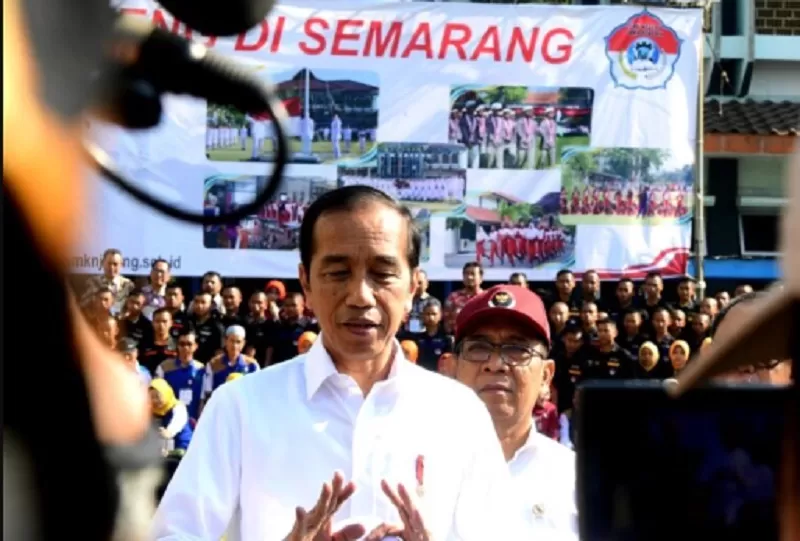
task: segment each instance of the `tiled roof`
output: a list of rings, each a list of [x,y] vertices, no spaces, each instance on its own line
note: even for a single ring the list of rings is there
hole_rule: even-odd
[[[779,102],[767,101],[737,100],[723,101],[713,99],[705,101],[704,116],[704,133],[755,135],[779,135],[796,136],[800,135],[800,102],[793,102],[785,101]]]
[[[473,206],[468,206],[466,210],[466,215],[471,219],[477,222],[486,223],[497,223],[501,222],[499,214],[494,210]]]

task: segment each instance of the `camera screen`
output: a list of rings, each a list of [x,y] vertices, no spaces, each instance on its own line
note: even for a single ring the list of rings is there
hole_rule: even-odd
[[[776,504],[784,432],[785,404],[780,391],[730,391],[730,397],[714,391],[700,392],[690,400],[670,400],[654,389],[652,393],[630,392],[615,396],[609,392],[585,393],[582,405],[586,410],[579,434],[579,455],[581,539],[585,541],[613,541],[696,538],[718,541],[737,539],[768,541],[779,538]]]

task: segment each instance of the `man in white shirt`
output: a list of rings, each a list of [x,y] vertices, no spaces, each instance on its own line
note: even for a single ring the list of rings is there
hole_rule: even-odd
[[[539,393],[549,388],[555,369],[554,362],[549,360],[550,336],[547,314],[542,299],[528,288],[510,285],[500,285],[489,289],[470,300],[459,313],[456,322],[456,345],[455,378],[475,390],[488,408],[510,469],[514,495],[508,498],[509,505],[516,505],[517,516],[529,524],[529,540],[538,538],[578,540],[577,509],[575,495],[575,457],[573,452],[555,441],[537,432],[532,415]]]
[[[190,447],[164,495],[155,518],[155,540],[217,540],[225,533],[227,540],[266,541],[320,539],[359,539],[366,531],[368,541],[396,538],[419,541],[462,541],[513,540],[525,538],[523,529],[508,507],[509,474],[488,413],[471,389],[405,361],[395,335],[411,307],[417,283],[421,240],[409,211],[381,192],[362,185],[329,191],[310,205],[300,231],[300,283],[322,331],[309,353],[223,385],[214,393],[202,415]]]

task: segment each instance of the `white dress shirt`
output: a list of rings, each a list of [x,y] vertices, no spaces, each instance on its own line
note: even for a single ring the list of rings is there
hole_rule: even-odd
[[[539,539],[579,541],[578,529],[576,488],[576,462],[575,453],[556,441],[537,432],[533,422],[527,442],[515,454],[508,464],[510,470],[515,498],[513,501],[519,502],[518,512],[521,519],[528,525],[528,539]]]
[[[393,485],[402,482],[420,502],[420,509],[434,540],[516,540],[525,534],[508,503],[511,489],[509,471],[486,408],[470,388],[404,360],[399,345],[388,379],[377,383],[365,398],[353,378],[338,372],[319,338],[307,354],[220,386],[213,395],[201,417],[188,450],[163,497],[154,520],[154,538],[161,540],[217,540],[227,531],[226,540],[267,541],[284,539],[293,525],[296,506],[313,507],[323,483],[330,480],[337,469],[356,484],[356,491],[334,518],[334,524],[361,522],[368,530],[383,522],[401,524],[398,513],[379,486],[383,478]],[[424,457],[424,490],[418,491],[416,467],[419,456]]]

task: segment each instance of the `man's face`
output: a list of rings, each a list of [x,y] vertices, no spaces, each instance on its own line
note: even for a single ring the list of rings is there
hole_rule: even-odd
[[[304,303],[303,298],[296,295],[288,295],[285,300],[283,306],[285,317],[290,320],[294,320],[300,317],[304,309]]]
[[[321,327],[324,344],[332,356],[357,361],[371,360],[385,351],[391,344],[411,305],[417,282],[416,270],[409,267],[407,253],[409,231],[404,218],[395,211],[379,203],[366,203],[352,211],[324,214],[314,227],[314,253],[310,270],[300,266],[301,283],[310,306],[314,311]]]
[[[632,336],[638,334],[641,324],[641,316],[635,313],[630,313],[625,315],[624,322],[625,331],[628,336]]]
[[[183,303],[184,299],[183,293],[181,289],[177,287],[167,289],[165,297],[165,305],[168,309],[175,310],[179,309]]]
[[[573,332],[564,334],[563,338],[563,342],[566,350],[568,354],[573,354],[581,348],[583,344],[583,340],[582,333],[577,333]]]
[[[556,287],[559,293],[565,297],[571,294],[575,287],[575,283],[574,276],[570,273],[566,273],[557,277],[556,283]]]
[[[196,295],[192,304],[192,309],[195,315],[199,317],[203,317],[209,314],[211,309],[211,299],[210,294],[206,293],[204,294]]]
[[[474,267],[468,269],[464,271],[462,277],[465,288],[470,289],[475,289],[480,287],[482,281],[481,276],[481,272],[479,268]]]
[[[694,284],[690,282],[681,282],[678,286],[678,295],[679,299],[682,303],[686,303],[692,300],[694,296]]]
[[[705,333],[708,329],[710,325],[710,317],[706,314],[696,314],[692,321],[692,328],[697,335],[701,335]]]
[[[188,334],[179,337],[177,344],[178,348],[178,354],[181,359],[187,360],[192,358],[197,348],[197,344],[196,337],[192,334]]]
[[[262,316],[265,312],[267,308],[267,298],[265,294],[261,293],[257,293],[252,296],[250,300],[249,306],[250,310],[253,315]]]
[[[111,347],[115,346],[119,331],[118,324],[116,319],[110,316],[102,318],[98,323],[97,329],[103,343]]]
[[[161,287],[169,281],[170,275],[169,269],[167,263],[163,262],[157,262],[151,270],[150,277],[151,282],[154,287]]]
[[[130,317],[137,317],[141,314],[142,308],[144,304],[144,295],[132,295],[127,298],[126,303],[126,309]]]
[[[598,340],[599,344],[603,346],[607,346],[611,345],[614,341],[617,335],[617,330],[615,325],[609,323],[605,323],[598,326]]]
[[[580,315],[581,320],[585,327],[588,328],[594,327],[595,324],[598,318],[598,311],[597,306],[592,303],[587,303],[582,307]]]
[[[223,293],[223,304],[227,312],[233,313],[237,312],[241,303],[241,294],[238,288],[227,288]]]
[[[584,274],[582,281],[582,288],[584,293],[593,295],[599,292],[600,287],[600,283],[599,276],[595,273],[590,273]]]
[[[685,313],[681,310],[675,310],[672,315],[672,328],[678,331],[682,330],[686,324],[686,317]]]
[[[718,312],[718,307],[716,299],[708,297],[702,301],[700,308],[701,313],[706,314],[711,318],[715,317]]]
[[[441,319],[441,311],[439,307],[435,306],[427,306],[423,311],[423,322],[425,326],[431,328],[436,327],[440,323]]]
[[[109,313],[114,303],[114,295],[110,292],[106,291],[98,294],[96,298],[98,310],[104,313]]]
[[[106,256],[103,262],[103,268],[105,276],[109,278],[113,278],[119,275],[121,271],[122,265],[122,259],[121,255],[117,254],[112,254],[107,256]]]
[[[527,287],[527,281],[525,277],[521,275],[514,275],[510,280],[510,284],[523,287]]]
[[[211,294],[212,295],[217,295],[221,290],[222,285],[220,280],[218,276],[214,275],[210,275],[203,278],[202,289],[203,291]]]
[[[427,276],[424,272],[419,272],[417,278],[417,290],[416,294],[421,295],[427,292],[429,284]]]
[[[232,359],[239,356],[243,350],[245,342],[245,338],[238,336],[234,335],[230,335],[225,338],[225,347],[228,357]]]
[[[137,364],[137,360],[138,356],[137,353],[137,349],[130,352],[125,352],[121,354],[126,365],[130,367],[135,368]]]
[[[662,310],[657,310],[653,315],[652,320],[652,324],[655,331],[660,334],[663,334],[667,332],[670,322],[670,317],[666,311]]]
[[[567,305],[563,303],[556,303],[551,307],[549,315],[551,323],[552,323],[556,326],[560,326],[565,324],[569,317],[569,311]]]
[[[550,384],[554,370],[554,363],[546,358],[546,346],[539,340],[530,338],[531,331],[515,323],[498,321],[494,324],[480,327],[462,342],[456,365],[456,379],[473,389],[487,406],[495,424],[512,425],[530,417],[540,392]],[[499,345],[520,350],[527,349],[537,352],[527,366],[510,366],[501,358],[497,349]],[[487,361],[475,362],[466,360],[469,347],[489,351],[493,346],[494,350]]]
[[[626,305],[632,299],[634,294],[634,290],[633,283],[629,282],[622,282],[617,285],[616,292],[616,296],[620,304]]]
[[[169,331],[171,327],[172,323],[172,316],[168,313],[162,312],[155,315],[152,322],[155,334],[159,336],[165,336]]]
[[[740,285],[735,289],[734,296],[737,297],[741,296],[748,293],[752,293],[754,291],[753,290],[752,286],[748,285]]]
[[[717,301],[720,308],[721,309],[727,306],[730,302],[730,294],[726,291],[722,291],[717,293],[715,297]]]
[[[645,295],[650,299],[654,299],[658,297],[661,292],[661,283],[660,279],[651,277],[646,280],[644,286]]]

